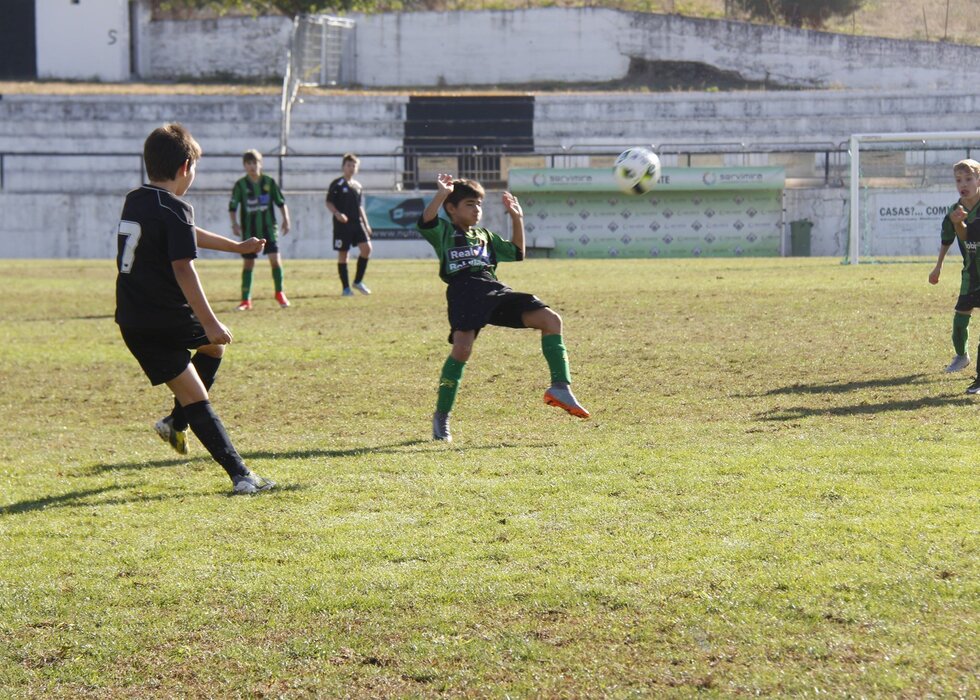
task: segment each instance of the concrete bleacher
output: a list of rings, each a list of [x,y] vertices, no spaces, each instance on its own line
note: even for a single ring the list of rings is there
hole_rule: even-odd
[[[785,165],[790,177],[820,177],[822,155],[758,152],[795,145],[841,150],[851,133],[974,130],[980,129],[980,95],[948,91],[917,92],[895,91],[748,91],[725,93],[546,93],[535,96],[534,139],[536,152],[551,155],[547,161],[524,157],[523,166],[602,167],[611,152],[629,145],[653,143],[661,147],[665,165]],[[138,183],[141,175],[139,156],[146,134],[164,121],[179,120],[188,126],[206,151],[195,189],[222,192],[241,174],[240,153],[254,147],[266,154],[265,170],[277,176],[280,118],[279,95],[3,95],[0,101],[0,151],[3,155],[3,189],[8,192],[50,192],[121,191]],[[323,190],[340,171],[340,154],[350,150],[362,156],[360,179],[370,191],[393,191],[400,184],[407,95],[375,94],[306,94],[294,107],[284,185],[290,191]],[[89,154],[84,156],[22,156],[31,153]],[[507,159],[507,166],[522,167],[521,156]],[[715,147],[729,155],[699,154]],[[750,158],[739,158],[739,151],[754,149]],[[686,160],[675,154],[687,150]]]
[[[0,152],[4,154],[4,189],[8,191],[118,191],[139,183],[141,173],[139,156],[146,134],[167,120],[185,123],[206,151],[195,187],[204,190],[225,190],[242,172],[240,154],[250,147],[264,152],[266,169],[275,176],[281,124],[279,96],[176,95],[92,95],[70,96],[36,95],[4,95],[0,102]],[[295,106],[292,114],[289,153],[319,155],[290,158],[288,186],[293,189],[323,189],[340,171],[340,155],[347,151],[387,155],[363,159],[360,178],[368,188],[394,189],[393,163],[402,143],[405,99],[391,96],[354,98],[311,95]],[[53,153],[85,155],[36,155]]]

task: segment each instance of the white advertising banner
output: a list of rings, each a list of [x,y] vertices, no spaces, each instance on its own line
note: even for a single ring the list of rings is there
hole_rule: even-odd
[[[935,255],[939,249],[942,220],[957,198],[956,191],[924,192],[911,190],[902,192],[871,192],[866,209],[872,235],[870,254],[880,256]]]

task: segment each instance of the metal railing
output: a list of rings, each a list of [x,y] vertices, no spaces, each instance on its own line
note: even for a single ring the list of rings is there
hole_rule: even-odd
[[[436,173],[445,172],[478,180],[490,190],[506,186],[510,168],[610,167],[625,144],[561,144],[532,150],[501,145],[481,148],[475,146],[427,150],[404,148],[382,153],[358,153],[362,169],[359,177],[368,189],[386,190],[434,189]],[[730,143],[673,143],[651,144],[666,167],[741,167],[777,165],[785,168],[788,186],[842,186],[849,181],[849,157],[846,143]],[[146,177],[140,152],[104,152],[4,151],[0,153],[0,192],[114,192],[139,185]],[[874,157],[866,157],[863,177],[906,178],[917,185],[948,181],[951,163],[970,155],[968,147],[925,147],[921,149],[882,152],[878,165]],[[280,186],[293,191],[322,190],[340,172],[341,152],[270,154],[265,156],[264,171],[277,175]],[[242,176],[241,153],[208,153],[198,168],[195,191],[228,191],[235,179]]]

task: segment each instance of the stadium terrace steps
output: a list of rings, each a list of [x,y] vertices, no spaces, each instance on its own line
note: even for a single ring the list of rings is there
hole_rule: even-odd
[[[534,96],[534,148],[541,153],[569,152],[557,165],[589,165],[575,153],[605,152],[640,143],[695,148],[716,144],[842,146],[852,133],[977,130],[980,96],[966,91],[755,91],[716,93],[544,93]],[[280,117],[278,95],[77,95],[3,95],[0,101],[0,139],[6,191],[83,191],[92,187],[93,161],[98,161],[98,186],[106,191],[124,189],[138,183],[142,142],[151,129],[167,121],[180,120],[191,129],[205,150],[205,163],[199,172],[197,189],[224,190],[241,172],[240,154],[247,148],[257,148],[267,155],[266,170],[277,176]],[[350,150],[363,156],[360,179],[370,189],[393,189],[399,178],[409,96],[402,94],[359,94],[337,93],[304,94],[293,108],[289,145],[290,157],[283,181],[285,189],[323,189],[339,171],[339,155]],[[27,152],[86,153],[88,157],[10,155]]]

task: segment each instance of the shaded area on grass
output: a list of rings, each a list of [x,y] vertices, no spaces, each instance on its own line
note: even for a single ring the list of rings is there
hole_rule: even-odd
[[[818,416],[851,416],[864,414],[869,415],[897,411],[913,411],[925,408],[933,408],[970,405],[974,403],[970,398],[958,397],[926,397],[910,400],[895,400],[876,403],[864,403],[848,406],[818,407],[805,407],[801,406],[784,408],[779,407],[756,414],[758,420],[775,421],[785,421]]]

